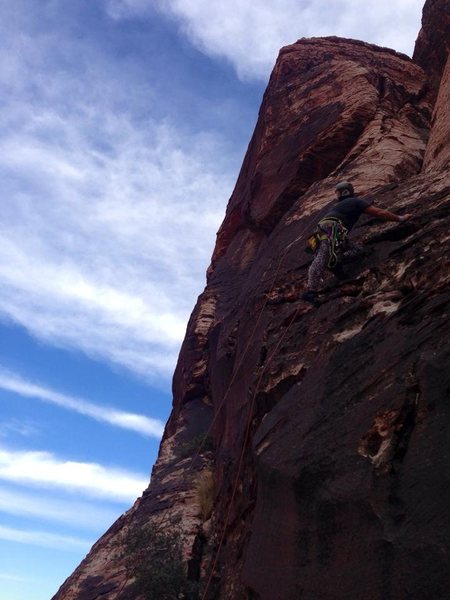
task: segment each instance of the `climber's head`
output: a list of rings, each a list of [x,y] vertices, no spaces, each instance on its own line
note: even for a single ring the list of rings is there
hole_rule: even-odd
[[[354,194],[354,189],[352,184],[346,181],[345,181],[338,183],[335,188],[336,193],[339,200],[344,198],[353,196]]]

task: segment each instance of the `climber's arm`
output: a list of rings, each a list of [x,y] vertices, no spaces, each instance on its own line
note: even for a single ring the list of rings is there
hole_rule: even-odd
[[[372,205],[368,207],[362,212],[374,216],[387,221],[393,221],[400,222],[405,221],[410,219],[413,215],[408,213],[402,216],[401,215],[397,215],[387,210],[376,207]]]

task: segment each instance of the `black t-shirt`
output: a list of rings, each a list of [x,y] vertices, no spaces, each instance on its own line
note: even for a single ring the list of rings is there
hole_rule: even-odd
[[[351,230],[365,209],[371,205],[371,203],[355,196],[351,196],[338,201],[333,205],[331,209],[326,212],[326,216],[323,218],[332,217],[340,220],[348,230]]]

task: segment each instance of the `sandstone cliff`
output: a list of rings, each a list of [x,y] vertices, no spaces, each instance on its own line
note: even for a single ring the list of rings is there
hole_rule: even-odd
[[[173,381],[174,405],[148,489],[135,505],[99,540],[85,560],[61,588],[53,600],[136,600],[141,596],[126,574],[120,549],[123,531],[175,514],[182,515],[190,579],[200,579],[200,597],[211,599],[314,600],[416,600],[449,598],[450,506],[449,379],[448,261],[450,177],[450,82],[448,1],[427,0],[414,61],[393,51],[356,41],[333,38],[304,39],[281,50],[261,106],[258,122],[218,236],[206,287],[191,316]],[[350,280],[338,286],[331,274],[319,309],[300,301],[310,257],[303,251],[308,234],[333,196],[334,183],[347,178],[380,206],[399,213],[414,212],[415,220],[398,225],[361,218],[352,236],[366,247],[365,257],[346,266]],[[207,470],[213,473],[215,490],[212,514],[203,514],[199,505],[198,476]]]

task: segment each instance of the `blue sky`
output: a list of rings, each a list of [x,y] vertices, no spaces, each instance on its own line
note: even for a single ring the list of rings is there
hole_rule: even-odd
[[[214,241],[255,123],[264,88],[280,47],[299,38],[334,34],[374,42],[411,54],[420,23],[422,0],[367,1],[362,12],[360,2],[349,0],[264,0],[46,0],[0,0],[0,178],[1,184],[0,227],[0,600],[48,600],[89,550],[90,546],[145,488],[171,404],[171,377],[189,315],[202,288]]]

